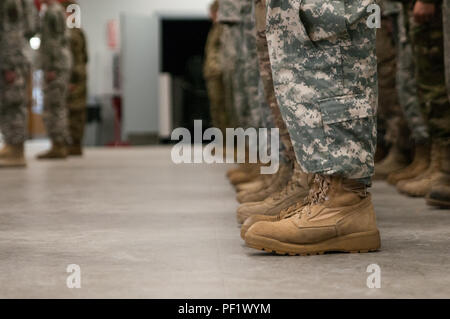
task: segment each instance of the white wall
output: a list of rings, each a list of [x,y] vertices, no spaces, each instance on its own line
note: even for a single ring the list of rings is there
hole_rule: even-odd
[[[89,89],[90,95],[99,95],[112,93],[111,67],[110,66],[112,53],[107,46],[107,22],[112,19],[119,19],[121,13],[136,13],[150,15],[156,12],[182,12],[187,14],[196,13],[207,13],[207,9],[212,0],[77,0],[81,7],[82,26],[87,35],[91,60],[89,67]]]

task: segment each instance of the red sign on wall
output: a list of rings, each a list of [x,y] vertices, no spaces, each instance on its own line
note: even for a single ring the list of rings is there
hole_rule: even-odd
[[[108,21],[107,29],[108,43],[108,47],[113,50],[117,49],[118,47],[118,41],[119,35],[118,24],[117,20],[112,20]]]

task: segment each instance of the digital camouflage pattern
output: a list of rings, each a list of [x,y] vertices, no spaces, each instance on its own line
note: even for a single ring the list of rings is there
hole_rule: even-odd
[[[303,170],[308,173],[318,173],[328,175],[340,175],[347,178],[356,179],[369,183],[374,170],[374,157],[376,141],[377,77],[377,64],[375,52],[376,30],[367,27],[366,22],[368,16],[367,7],[376,1],[370,0],[331,1],[327,0],[268,0],[267,25],[267,35],[276,93],[282,113],[289,131],[297,158]]]
[[[78,28],[74,28],[69,31],[70,37],[70,48],[72,59],[72,66],[69,87],[69,92],[67,98],[67,104],[69,112],[69,130],[72,144],[81,144],[83,139],[86,117],[87,95],[87,69],[88,57],[86,39],[83,30]]]
[[[237,23],[241,21],[241,10],[242,0],[219,0],[219,4],[218,19],[219,22],[232,22]]]
[[[225,100],[225,105],[227,110],[230,110],[230,120],[232,124],[232,127],[238,125],[238,116],[235,109],[239,109],[243,102],[244,98],[243,92],[241,86],[240,70],[239,65],[240,62],[239,57],[241,42],[241,32],[239,24],[222,24],[221,43],[220,45],[222,49],[221,52],[220,59],[223,71],[223,80]]]
[[[64,8],[57,2],[53,2],[48,7],[43,17],[42,24],[42,34],[40,52],[40,56],[44,77],[46,78],[49,73],[54,72],[56,78],[50,81],[45,79],[44,83],[44,109],[43,118],[49,137],[53,142],[62,144],[70,142],[68,128],[68,114],[66,101],[67,97],[67,91],[71,73],[71,57],[69,47],[69,36],[66,28]]]
[[[392,2],[397,8],[397,18],[395,21],[394,28],[396,31],[397,57],[397,88],[399,100],[413,138],[416,143],[426,143],[429,139],[429,135],[428,128],[421,110],[417,94],[417,84],[415,74],[415,69],[411,41],[409,31],[409,23],[407,10],[407,6],[401,4],[397,2]]]
[[[243,108],[245,97],[244,91],[242,89],[242,67],[241,53],[242,47],[241,18],[241,8],[242,4],[241,0],[219,0],[218,22],[222,24],[221,41],[221,54],[220,58],[223,71],[223,79],[226,110],[231,110],[230,119],[230,123],[232,123],[232,127],[239,125],[240,120],[236,111]]]
[[[436,16],[428,23],[420,24],[416,23],[411,13],[410,16],[410,22],[413,47],[414,60],[416,67],[416,75],[420,106],[428,125],[431,139],[440,139],[446,142],[450,142],[450,102],[447,93],[445,76],[443,26],[442,7],[437,0],[436,5]]]
[[[258,93],[258,88],[260,77],[257,51],[256,44],[256,31],[254,9],[253,4],[253,0],[242,0],[241,14],[242,16],[241,22],[243,44],[242,45],[241,57],[242,63],[242,86],[245,95],[245,99],[241,109],[236,111],[241,118],[241,124],[243,128],[254,127],[258,127],[262,126],[261,109],[263,101]]]
[[[1,0],[0,3],[0,127],[6,143],[12,145],[22,144],[26,138],[27,90],[27,78],[29,73],[30,67],[24,52],[25,48],[25,38],[30,32],[26,23],[35,12],[31,11],[32,7],[25,6],[24,0]],[[14,72],[14,78],[12,82],[7,82],[5,76],[7,72]]]
[[[257,37],[256,41],[260,72],[266,102],[271,112],[269,112],[263,113],[263,118],[268,118],[268,113],[271,115],[270,120],[266,123],[266,127],[269,127],[270,123],[279,129],[280,139],[281,143],[280,144],[280,158],[287,162],[294,162],[296,159],[289,133],[281,113],[275,93],[272,74],[272,68],[270,60],[267,40],[266,35],[266,19],[267,13],[266,4],[266,0],[255,0],[255,24],[257,33]]]

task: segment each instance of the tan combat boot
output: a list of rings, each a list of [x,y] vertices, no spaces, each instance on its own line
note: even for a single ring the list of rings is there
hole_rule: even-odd
[[[73,144],[68,147],[68,155],[71,156],[82,156],[83,154],[83,150],[81,144]]]
[[[441,171],[443,175],[442,179],[435,185],[432,186],[431,190],[426,197],[426,201],[428,205],[440,207],[445,208],[450,208],[450,145],[446,145],[442,153],[441,160]]]
[[[50,159],[66,159],[68,154],[67,147],[62,143],[57,143],[53,142],[52,145],[51,149],[48,151],[38,155],[37,159],[41,160]]]
[[[418,176],[425,171],[426,171],[429,166],[430,162],[430,146],[427,144],[421,144],[417,145],[416,144],[414,160],[410,165],[396,172],[390,174],[387,179],[388,183],[395,185],[400,181],[414,178]]]
[[[401,151],[397,145],[393,145],[390,150],[387,156],[380,162],[375,165],[375,174],[374,179],[384,179],[390,174],[404,168],[408,165],[408,159],[406,155]]]
[[[415,178],[407,180],[403,180],[397,183],[397,188],[399,192],[413,197],[423,197],[427,195],[431,190],[432,186],[436,184],[446,176],[440,169],[441,160],[441,156],[442,152],[441,147],[437,141],[432,143],[431,157],[430,164],[427,170]]]
[[[308,174],[308,184],[310,188],[308,196],[302,201],[296,203],[286,209],[282,210],[279,214],[275,216],[261,215],[253,215],[248,218],[244,222],[241,227],[241,232],[240,234],[242,239],[245,240],[245,236],[249,228],[254,224],[261,221],[276,222],[284,219],[289,218],[298,213],[302,210],[304,206],[308,205],[311,200],[310,199],[314,195],[318,188],[314,183],[315,175],[311,174]]]
[[[285,187],[291,178],[293,173],[293,169],[291,164],[285,164],[280,166],[278,173],[276,174],[276,178],[273,179],[271,184],[257,192],[247,191],[241,192],[237,195],[237,199],[239,203],[259,202],[264,200],[271,195],[280,191]]]
[[[241,227],[241,232],[240,234],[242,239],[245,240],[245,236],[250,227],[259,222],[265,221],[266,222],[276,222],[293,216],[299,213],[308,202],[305,198],[304,202],[299,202],[293,205],[286,209],[282,210],[279,214],[274,216],[264,215],[253,215],[248,218],[244,222]]]
[[[26,161],[24,155],[24,147],[23,143],[16,145],[5,145],[3,149],[0,152],[0,168],[11,168],[26,167]]]
[[[237,219],[240,224],[244,223],[247,218],[253,215],[263,215],[276,216],[283,210],[288,208],[298,202],[302,201],[307,196],[309,191],[308,178],[308,174],[304,173],[300,169],[295,169],[290,180],[282,190],[267,197],[264,201],[241,204],[237,211]]]
[[[260,166],[257,164],[241,164],[239,168],[239,169],[231,171],[228,175],[229,180],[231,184],[236,185],[250,182],[259,177],[260,173]]]
[[[311,255],[322,254],[326,252],[364,252],[375,251],[380,248],[380,238],[370,194],[367,193],[365,186],[353,180],[348,180],[341,177],[334,177],[316,176],[317,191],[310,198],[310,203],[302,209],[300,213],[288,218],[283,219],[277,222],[259,222],[250,227],[245,236],[246,243],[249,247],[257,249],[284,255]]]
[[[277,178],[277,174],[272,174],[274,175],[260,175],[254,180],[250,182],[236,185],[236,191],[239,192],[248,191],[252,192],[256,192],[261,190],[270,185],[275,178]]]

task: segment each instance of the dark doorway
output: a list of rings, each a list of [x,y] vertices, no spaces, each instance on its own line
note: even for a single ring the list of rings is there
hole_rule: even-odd
[[[172,77],[173,127],[186,127],[193,133],[194,120],[203,120],[204,126],[204,130],[210,126],[209,102],[203,75],[204,50],[208,33],[212,23],[206,19],[179,19],[163,18],[161,21],[162,56],[161,67],[161,72],[166,73],[170,73]]]

